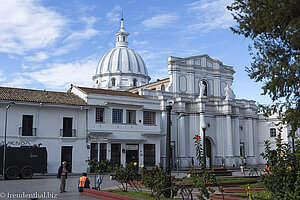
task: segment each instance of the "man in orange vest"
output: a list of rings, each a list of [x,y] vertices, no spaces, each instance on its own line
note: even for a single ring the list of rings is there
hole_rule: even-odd
[[[88,178],[87,179],[87,174],[85,173],[84,172],[82,178],[81,176],[78,182],[78,191],[81,192],[83,191],[83,188],[90,188],[89,186],[90,182]]]

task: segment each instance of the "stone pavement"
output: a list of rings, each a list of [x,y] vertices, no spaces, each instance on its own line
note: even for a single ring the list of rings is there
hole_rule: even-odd
[[[1,176],[0,185],[0,200],[5,199],[30,199],[28,198],[13,198],[13,194],[18,195],[27,194],[32,194],[36,193],[41,195],[42,194],[48,195],[49,198],[41,198],[44,199],[53,199],[76,200],[95,200],[95,198],[87,197],[88,196],[83,196],[78,192],[77,188],[79,176],[69,176],[67,180],[66,189],[67,193],[59,193],[59,180],[54,176],[36,176],[32,179],[28,179],[8,180],[3,181]],[[102,185],[102,189],[109,188],[118,185],[117,181],[112,181],[106,176]],[[94,177],[92,176],[88,176],[91,182],[91,186],[94,186]]]

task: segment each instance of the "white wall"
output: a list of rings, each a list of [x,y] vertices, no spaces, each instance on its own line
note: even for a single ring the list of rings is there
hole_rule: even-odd
[[[61,164],[61,146],[73,146],[72,159],[72,172],[83,172],[87,170],[87,165],[85,161],[87,157],[86,138],[85,110],[81,110],[79,106],[58,105],[50,104],[28,103],[20,102],[16,102],[16,104],[10,107],[8,113],[7,142],[14,141],[21,141],[25,142],[28,141],[32,145],[42,143],[41,147],[46,147],[48,154],[48,173],[56,173],[59,165]],[[23,115],[33,115],[33,128],[36,128],[36,136],[25,136],[19,135],[19,127],[22,127],[22,119]],[[73,127],[76,131],[76,137],[72,138],[64,138],[60,136],[60,131],[63,127],[63,117],[73,117]],[[0,121],[3,122],[0,126],[0,141],[4,142],[4,120],[6,103],[0,103]]]

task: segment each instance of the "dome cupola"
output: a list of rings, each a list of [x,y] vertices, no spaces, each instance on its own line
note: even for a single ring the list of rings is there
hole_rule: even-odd
[[[148,84],[150,79],[146,66],[141,56],[135,51],[129,48],[128,47],[128,39],[129,33],[125,32],[124,24],[124,20],[122,17],[120,31],[115,34],[116,38],[116,47],[107,52],[101,59],[97,67],[96,73],[93,77],[94,83],[95,88],[109,89],[122,90],[126,90],[146,84]]]

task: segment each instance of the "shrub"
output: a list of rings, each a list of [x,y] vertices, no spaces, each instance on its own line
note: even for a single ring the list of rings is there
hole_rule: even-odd
[[[127,192],[128,190],[128,185],[130,185],[133,190],[136,191],[141,192],[141,188],[137,182],[138,181],[142,178],[141,177],[139,173],[139,168],[137,164],[138,163],[127,163],[125,169],[122,164],[116,167],[115,171],[114,169],[115,174],[114,176],[115,180],[121,183],[121,187],[119,187],[123,192]]]
[[[271,151],[270,141],[265,141],[265,151],[260,155],[267,161],[265,169],[265,174],[261,175],[261,177],[264,183],[266,188],[270,191],[272,195],[272,199],[300,199],[300,171],[299,173],[300,165],[300,140],[296,141],[295,152],[292,154],[290,145],[286,143],[282,143],[281,133],[276,139],[276,149]]]
[[[151,196],[155,196],[154,197],[159,199],[161,195],[162,195],[169,190],[171,193],[172,198],[176,195],[177,189],[177,187],[175,185],[175,181],[174,177],[171,177],[171,184],[170,188],[166,186],[167,177],[168,179],[170,176],[171,175],[166,173],[166,172],[160,164],[159,168],[158,166],[156,166],[151,169],[142,168],[142,175],[141,173],[142,182],[145,186],[145,187],[149,188],[151,192]]]
[[[194,140],[195,140],[196,152],[196,156],[198,161],[200,165],[200,171],[196,168],[190,171],[190,175],[192,179],[193,183],[193,188],[197,188],[199,192],[196,197],[200,200],[203,200],[210,199],[211,195],[215,193],[215,190],[211,187],[207,187],[206,184],[211,184],[215,187],[217,187],[222,194],[222,195],[224,199],[223,190],[218,184],[215,174],[207,170],[204,164],[203,155],[203,150],[201,142],[201,138],[199,135],[195,135]]]

